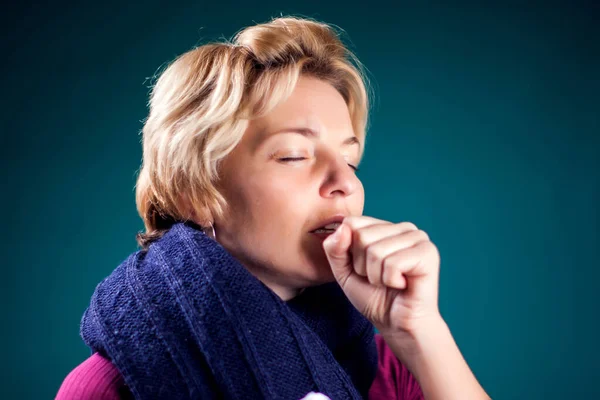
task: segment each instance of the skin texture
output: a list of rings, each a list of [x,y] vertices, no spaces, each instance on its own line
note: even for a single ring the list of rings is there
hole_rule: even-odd
[[[355,307],[377,327],[396,356],[408,367],[420,384],[426,399],[489,399],[464,360],[438,308],[438,294],[440,257],[437,248],[426,233],[410,222],[393,223],[362,215],[364,203],[364,190],[352,167],[358,163],[360,142],[351,144],[348,139],[354,137],[349,113],[342,97],[331,85],[313,78],[302,77],[290,98],[280,104],[269,114],[252,121],[239,145],[223,161],[219,189],[229,203],[224,218],[214,221],[216,239],[252,273],[284,300],[292,298],[305,287],[336,280]],[[324,241],[310,232],[326,219],[338,214],[345,215],[342,225]],[[318,137],[292,132],[291,128],[311,129],[318,132]]]
[[[428,234],[416,227],[413,223],[405,222],[397,224],[369,217],[347,217],[338,230],[324,241],[323,245],[335,277],[353,305],[372,322],[378,330],[384,334],[388,332],[410,332],[424,321],[440,318],[438,307],[438,290],[440,258],[436,247],[430,240]]]
[[[364,202],[364,189],[352,166],[358,165],[361,143],[347,143],[352,137],[356,141],[346,103],[337,90],[327,83],[311,77],[301,77],[291,96],[266,115],[251,121],[240,143],[223,161],[218,187],[228,203],[224,218],[214,221],[217,240],[251,272],[284,300],[294,297],[302,288],[334,280],[322,247],[322,240],[309,232],[320,222],[336,214],[362,215]],[[294,132],[290,128],[313,129],[320,137],[313,137]]]

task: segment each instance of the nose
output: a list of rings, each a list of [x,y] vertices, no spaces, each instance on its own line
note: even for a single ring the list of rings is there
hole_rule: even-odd
[[[326,168],[326,176],[320,190],[321,196],[327,198],[336,196],[340,196],[344,197],[349,196],[356,192],[360,184],[360,182],[355,172],[341,156],[331,157]]]

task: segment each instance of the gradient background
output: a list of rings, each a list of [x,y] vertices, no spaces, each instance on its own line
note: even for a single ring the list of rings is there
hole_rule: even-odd
[[[600,398],[598,283],[600,277],[598,239],[600,108],[600,8],[597,1],[514,5],[473,2],[400,2],[393,6],[373,1],[356,3],[304,1],[302,7],[279,1],[177,3],[148,1],[142,6],[116,3],[14,5],[1,13],[1,174],[2,240],[2,362],[0,398],[34,399],[53,398],[66,374],[90,354],[79,337],[79,322],[96,284],[136,248],[135,233],[143,227],[134,204],[134,183],[141,156],[139,132],[147,112],[148,79],[162,65],[193,46],[232,35],[241,28],[283,14],[307,16],[338,25],[346,31],[355,52],[370,71],[377,95],[361,176],[367,192],[365,214],[397,222],[410,221],[426,231],[442,253],[440,308],[463,354],[482,385],[494,399],[557,399]]]

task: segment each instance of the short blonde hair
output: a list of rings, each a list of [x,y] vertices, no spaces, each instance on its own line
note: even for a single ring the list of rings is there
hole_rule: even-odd
[[[143,126],[143,159],[136,186],[136,208],[144,222],[146,233],[138,233],[138,243],[144,248],[170,228],[173,223],[190,219],[194,210],[203,222],[208,224],[207,215],[222,216],[227,203],[216,187],[219,161],[228,155],[240,141],[251,119],[266,114],[291,94],[300,75],[310,76],[326,81],[339,91],[347,103],[355,135],[364,144],[367,129],[370,91],[365,69],[356,57],[342,42],[338,33],[330,25],[305,18],[281,17],[265,23],[247,27],[236,34],[233,40],[199,46],[175,58],[161,74],[152,88],[149,104],[149,114]]]

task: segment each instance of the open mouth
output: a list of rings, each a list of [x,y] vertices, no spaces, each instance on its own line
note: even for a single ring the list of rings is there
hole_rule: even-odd
[[[312,233],[321,234],[332,234],[341,224],[341,222],[334,222],[336,223],[331,223],[324,226],[315,230],[311,231]]]

